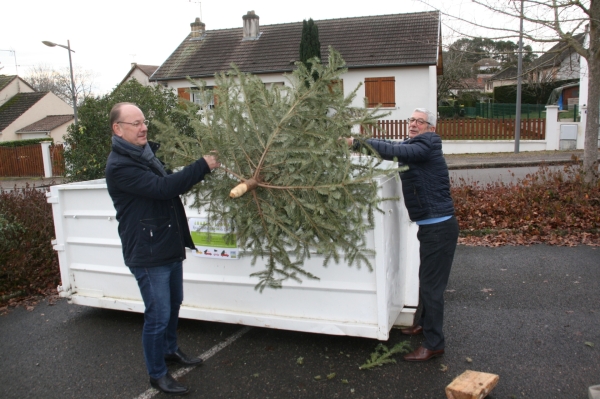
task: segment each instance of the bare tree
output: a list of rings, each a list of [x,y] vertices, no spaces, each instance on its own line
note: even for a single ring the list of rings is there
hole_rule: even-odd
[[[586,182],[595,182],[598,178],[598,135],[600,127],[600,0],[515,0],[506,2],[494,0],[472,0],[472,2],[494,12],[499,16],[498,20],[505,22],[506,18],[512,18],[517,21],[522,18],[525,26],[523,33],[523,39],[531,42],[542,43],[563,43],[571,47],[583,58],[587,61],[589,85],[587,103],[587,118],[585,130],[584,153],[583,163]],[[515,29],[511,29],[506,22],[501,26],[493,27],[493,20],[488,24],[481,24],[448,14],[455,19],[471,26],[496,32],[496,39],[519,37],[520,30],[516,28],[519,24],[514,24]],[[589,33],[589,40],[586,45],[581,43],[578,39],[578,34],[584,32]]]
[[[36,91],[50,91],[73,107],[73,97],[70,71],[68,67],[60,70],[56,70],[46,65],[40,64],[29,69],[28,73],[24,78]],[[93,95],[95,73],[75,67],[73,71],[77,104],[79,107],[86,97]]]
[[[438,100],[440,100],[450,96],[452,89],[462,89],[466,88],[464,85],[465,79],[472,77],[472,64],[466,59],[464,51],[444,51],[443,56],[444,74],[438,77],[437,94]]]

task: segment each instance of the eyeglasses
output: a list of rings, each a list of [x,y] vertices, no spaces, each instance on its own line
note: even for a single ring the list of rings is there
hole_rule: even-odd
[[[145,120],[141,122],[140,121],[130,122],[126,122],[118,121],[115,123],[123,123],[131,125],[134,127],[138,127],[142,122],[145,126],[148,126],[149,124],[149,120]]]
[[[409,118],[408,120],[409,124],[413,122],[417,122],[416,123],[421,126],[425,124],[431,125],[431,124],[423,119],[419,118],[420,119],[413,118]]]

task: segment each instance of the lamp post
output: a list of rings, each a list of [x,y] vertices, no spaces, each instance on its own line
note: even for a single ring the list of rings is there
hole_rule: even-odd
[[[77,101],[76,90],[74,80],[73,70],[71,56],[71,52],[76,52],[70,48],[70,42],[71,41],[67,40],[67,46],[62,45],[47,41],[43,41],[41,42],[47,46],[52,47],[58,46],[64,48],[68,50],[70,67],[71,83],[72,96],[74,113],[74,121],[76,125],[78,123],[77,110]]]
[[[523,45],[523,12],[524,8],[523,3],[525,1],[521,0],[520,11],[520,32],[519,36],[518,59],[517,82],[516,112],[515,119],[515,147],[514,152],[519,153],[520,140],[521,126],[521,111],[522,89],[522,67]]]

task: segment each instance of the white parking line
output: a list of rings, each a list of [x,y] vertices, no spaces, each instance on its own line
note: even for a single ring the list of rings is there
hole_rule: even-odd
[[[251,330],[251,327],[244,327],[228,338],[224,341],[216,345],[198,357],[200,357],[205,361],[235,341],[239,338],[246,333]],[[153,397],[160,392],[152,387],[145,392],[135,398],[138,399],[148,399]],[[176,379],[186,374],[195,367],[186,367],[178,370],[174,373],[171,375]]]

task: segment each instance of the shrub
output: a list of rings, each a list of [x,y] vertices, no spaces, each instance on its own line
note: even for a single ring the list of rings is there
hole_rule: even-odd
[[[54,237],[54,228],[51,204],[47,203],[45,192],[28,185],[24,189],[4,190],[0,188],[0,304],[5,304],[11,297],[26,296],[33,296],[46,293],[50,289],[54,289],[60,283],[60,275],[58,257],[52,246],[51,241]]]

